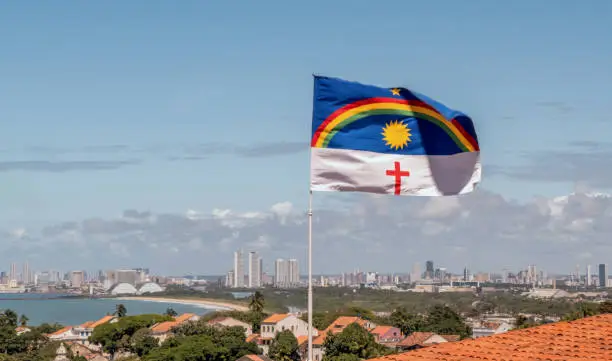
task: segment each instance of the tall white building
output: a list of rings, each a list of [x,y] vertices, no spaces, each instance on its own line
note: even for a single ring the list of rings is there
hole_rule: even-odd
[[[9,276],[9,280],[14,280],[16,281],[18,276],[17,271],[17,263],[11,263],[10,273]]]
[[[32,281],[31,278],[31,273],[30,271],[28,262],[26,260],[23,265],[23,269],[22,280],[24,284],[28,284]]]
[[[298,261],[295,259],[277,259],[275,263],[275,275],[274,282],[276,287],[294,287],[298,285],[300,280]]]
[[[244,288],[244,261],[243,254],[242,250],[239,250],[234,253],[234,277],[233,288]]]
[[[262,279],[263,265],[262,259],[256,252],[252,251],[250,253],[249,251],[248,262],[249,271],[248,276],[248,288],[256,288],[261,287],[262,283]]]
[[[587,287],[591,285],[592,274],[591,273],[591,265],[587,265],[586,269],[586,273],[585,286],[587,286]]]

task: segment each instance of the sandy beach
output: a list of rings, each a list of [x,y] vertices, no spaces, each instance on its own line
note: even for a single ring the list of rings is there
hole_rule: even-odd
[[[225,310],[248,311],[248,307],[236,304],[225,302],[219,300],[207,299],[192,299],[188,298],[184,299],[178,298],[172,298],[164,297],[166,298],[156,297],[140,297],[119,297],[115,299],[120,300],[126,300],[141,301],[154,302],[176,304],[184,304],[188,305],[199,306],[207,308],[219,310]]]

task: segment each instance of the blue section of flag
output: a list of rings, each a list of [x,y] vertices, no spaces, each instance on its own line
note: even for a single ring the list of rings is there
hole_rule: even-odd
[[[326,146],[330,148],[360,150],[373,152],[412,155],[446,155],[464,152],[447,133],[444,129],[429,121],[420,119],[410,116],[394,114],[375,114],[360,119],[340,129]],[[426,96],[405,88],[385,88],[353,82],[335,78],[315,76],[314,81],[314,99],[312,132],[313,138],[322,123],[336,111],[350,104],[372,98],[391,98],[412,101],[421,101],[434,109],[448,120],[456,119],[473,138],[477,139],[471,119],[461,112],[451,109],[436,101]],[[383,133],[386,126],[397,121],[406,126],[410,133],[410,141],[401,148],[390,147]],[[392,89],[399,89],[399,95],[393,94]]]

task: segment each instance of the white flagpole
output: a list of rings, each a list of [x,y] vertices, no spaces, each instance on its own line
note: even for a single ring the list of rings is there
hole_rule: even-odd
[[[312,208],[312,197],[313,199],[312,191],[310,191],[309,194],[308,224],[308,312],[308,360],[313,361],[313,346],[312,342],[313,334],[313,299],[312,276],[312,215],[313,217]]]

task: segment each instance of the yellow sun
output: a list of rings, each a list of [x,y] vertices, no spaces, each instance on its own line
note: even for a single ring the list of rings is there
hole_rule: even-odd
[[[405,147],[410,141],[411,134],[409,128],[401,121],[391,121],[385,125],[381,134],[383,135],[383,139],[389,147],[395,150],[401,149]]]

